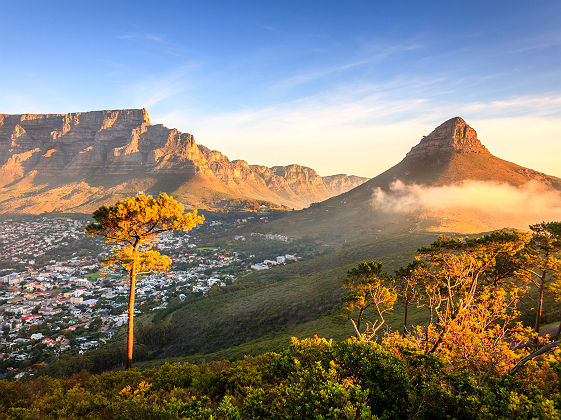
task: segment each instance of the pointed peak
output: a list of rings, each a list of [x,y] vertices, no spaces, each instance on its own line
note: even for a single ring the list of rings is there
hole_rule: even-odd
[[[449,119],[434,129],[428,136],[424,136],[420,143],[412,148],[406,157],[415,157],[446,153],[483,153],[487,154],[489,153],[485,146],[481,143],[477,137],[477,132],[465,122],[460,116]]]
[[[438,129],[442,127],[450,127],[467,126],[467,123],[461,117],[457,116],[452,118],[451,118],[440,125],[435,129]]]

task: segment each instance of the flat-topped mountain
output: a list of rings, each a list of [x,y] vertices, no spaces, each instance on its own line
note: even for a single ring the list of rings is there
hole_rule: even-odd
[[[506,227],[527,227],[529,223],[535,223],[554,216],[561,220],[561,179],[501,159],[491,154],[478,138],[475,130],[459,117],[455,117],[437,127],[410,150],[401,162],[379,175],[351,190],[281,219],[271,229],[296,236],[316,234],[321,237],[339,240],[353,238],[377,236],[392,229],[396,231],[406,231],[427,230],[466,233],[479,232]]]
[[[280,207],[300,208],[346,191],[364,182],[366,178],[342,175],[321,177],[313,169],[297,165],[272,167],[250,165],[242,160],[231,161],[221,153],[196,144],[193,135],[152,123],[145,108],[62,114],[42,114],[0,115],[0,212],[17,212],[36,213],[46,211],[66,211],[89,212],[102,203],[109,203],[123,196],[142,191],[151,193],[168,192],[190,208],[218,209],[232,205],[243,208]]]

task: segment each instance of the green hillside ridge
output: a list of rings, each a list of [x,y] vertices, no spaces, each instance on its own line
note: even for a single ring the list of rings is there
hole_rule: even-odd
[[[140,318],[137,323],[136,342],[138,366],[142,367],[159,365],[167,361],[179,361],[200,362],[206,360],[238,359],[248,355],[256,355],[269,351],[278,351],[285,348],[291,337],[310,337],[316,334],[340,341],[352,335],[352,328],[346,317],[341,314],[341,302],[344,292],[341,285],[345,273],[361,261],[375,258],[383,262],[385,271],[391,273],[412,261],[417,249],[432,242],[438,235],[419,232],[412,234],[401,234],[368,244],[346,248],[336,252],[285,266],[280,266],[265,271],[249,273],[232,286],[217,291],[222,293],[188,302],[171,304],[169,308]],[[525,323],[531,325],[538,292],[532,289],[524,298],[520,305]],[[546,296],[543,323],[553,322],[561,318],[558,308],[552,297]],[[387,326],[393,330],[399,330],[402,320],[402,306],[396,305],[393,312],[387,317]],[[67,374],[84,366],[77,357],[76,362],[67,364],[64,360],[47,370],[54,373],[58,370]],[[83,357],[98,361],[84,364],[94,371],[99,369],[96,365],[106,348],[86,353]],[[414,323],[425,320],[426,312],[410,308],[410,322]],[[120,364],[120,356],[111,362],[103,361],[101,369],[107,369]],[[122,350],[116,349],[114,354],[119,354]]]
[[[417,248],[434,239],[434,234],[405,235],[347,249],[301,262],[261,272],[250,273],[238,281],[247,288],[202,299],[181,306],[153,325],[156,329],[160,323],[168,324],[171,335],[167,343],[158,343],[157,350],[162,351],[159,357],[200,353],[210,353],[256,339],[271,332],[293,327],[324,316],[339,307],[343,294],[341,279],[352,266],[365,259],[379,258],[390,272],[410,262]],[[149,317],[141,321],[144,334],[149,335],[146,329],[150,328],[151,322]]]

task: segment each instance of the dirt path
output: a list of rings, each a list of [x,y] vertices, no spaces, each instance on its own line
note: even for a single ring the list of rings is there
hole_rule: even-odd
[[[548,324],[541,327],[539,335],[541,336],[548,335],[546,334],[552,335],[556,334],[557,330],[559,326],[559,323],[551,323],[553,324]]]

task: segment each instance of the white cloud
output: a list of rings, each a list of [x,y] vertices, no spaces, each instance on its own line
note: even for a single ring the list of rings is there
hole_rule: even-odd
[[[559,116],[561,112],[561,95],[547,95],[543,96],[529,95],[522,96],[487,102],[468,103],[463,108],[464,112],[469,113],[481,113],[505,116],[505,115],[520,114],[545,117],[551,115],[555,115]]]
[[[164,42],[165,40],[165,36],[160,34],[147,33],[135,32],[128,32],[118,36],[117,39],[121,39],[144,40],[156,42]]]
[[[316,70],[298,73],[287,78],[279,80],[271,84],[270,89],[274,90],[285,89],[291,89],[308,82],[316,80],[338,73],[342,73],[356,68],[362,66],[379,62],[388,57],[395,54],[414,50],[422,48],[422,45],[413,43],[406,43],[402,44],[381,44],[369,45],[364,53],[360,54],[358,58],[326,67],[322,67]]]
[[[196,63],[188,63],[181,66],[178,66],[166,72],[153,76],[148,77],[126,85],[124,89],[126,94],[130,99],[135,107],[143,108],[141,107],[149,108],[180,94],[189,88],[190,84],[188,77],[195,69],[200,66]]]
[[[378,188],[373,191],[372,204],[377,209],[394,213],[413,213],[422,210],[470,209],[476,211],[502,215],[520,215],[537,221],[544,220],[561,220],[561,193],[534,182],[530,182],[519,187],[500,183],[476,181],[467,181],[458,184],[441,186],[408,185],[398,180],[392,183],[388,192]]]

